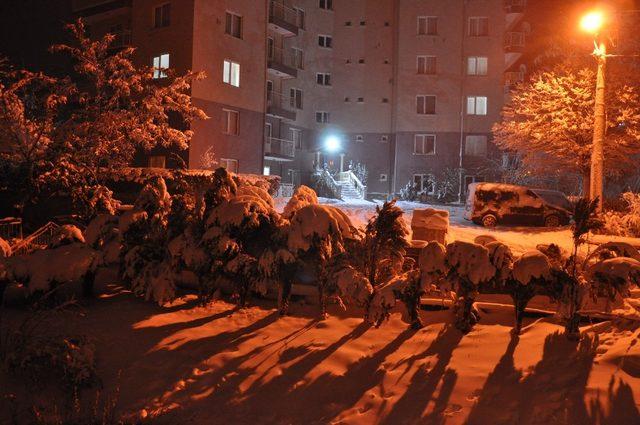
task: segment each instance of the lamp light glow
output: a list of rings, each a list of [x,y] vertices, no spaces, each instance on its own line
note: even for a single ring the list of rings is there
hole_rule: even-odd
[[[341,143],[340,139],[336,136],[335,135],[331,135],[326,138],[324,144],[327,151],[331,152],[335,152],[341,149]]]
[[[585,15],[582,19],[580,23],[581,28],[586,32],[593,34],[597,34],[604,25],[605,18],[603,12],[599,11],[592,11]]]

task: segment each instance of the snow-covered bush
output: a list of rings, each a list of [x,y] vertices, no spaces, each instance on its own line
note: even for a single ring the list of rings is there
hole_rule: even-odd
[[[12,252],[12,251],[11,247],[7,241],[0,237],[0,258],[6,258],[11,256]]]
[[[615,211],[607,211],[603,216],[603,227],[598,232],[603,234],[630,237],[640,237],[640,194],[628,192],[622,195],[622,199],[626,205],[626,210],[621,212]]]
[[[607,310],[610,310],[610,302],[614,300],[617,295],[624,297],[630,297],[630,290],[632,286],[640,286],[640,263],[637,259],[622,256],[618,257],[605,259],[591,266],[587,272],[589,278],[592,283],[592,296],[595,298],[599,296],[607,297]]]
[[[532,251],[524,254],[513,263],[512,279],[509,280],[507,285],[514,303],[516,322],[514,333],[519,334],[521,330],[524,311],[529,302],[540,288],[546,287],[551,278],[551,265],[549,260],[546,255],[539,251]]]
[[[119,261],[120,257],[121,244],[120,239],[120,232],[118,228],[118,217],[108,214],[99,214],[91,221],[85,230],[84,237],[86,244],[98,251],[102,253],[102,263],[105,265],[115,264]]]
[[[420,269],[412,269],[402,273],[383,283],[376,287],[368,306],[366,319],[377,327],[381,325],[389,317],[390,311],[396,304],[396,300],[399,299],[406,305],[410,327],[419,329],[422,325],[418,313],[420,296],[422,292],[420,282]]]
[[[347,215],[337,208],[325,205],[312,204],[301,208],[295,212],[285,230],[287,237],[287,250],[300,261],[309,265],[314,268],[318,285],[322,315],[326,316],[326,307],[328,296],[328,279],[326,267],[331,258],[344,252],[346,244],[358,238],[358,236]]]
[[[496,269],[492,263],[487,248],[477,244],[460,241],[456,241],[447,245],[446,262],[449,271],[447,279],[452,286],[456,294],[456,325],[462,332],[468,332],[478,320],[478,315],[473,310],[473,304],[478,293],[480,285],[490,282],[496,274]]]
[[[435,241],[431,241],[420,251],[418,264],[421,274],[421,285],[423,290],[427,291],[431,289],[434,285],[438,285],[441,280],[448,274],[448,268],[446,264],[446,247],[443,245]]]
[[[318,198],[316,192],[312,189],[306,186],[302,185],[297,187],[293,195],[287,203],[283,211],[283,218],[290,219],[295,212],[305,206],[310,205],[318,205]]]

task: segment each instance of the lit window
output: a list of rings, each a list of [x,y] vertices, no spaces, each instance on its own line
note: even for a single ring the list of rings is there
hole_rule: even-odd
[[[317,84],[319,85],[326,86],[330,86],[331,84],[331,74],[329,73],[318,73],[316,74],[317,78]]]
[[[166,168],[166,157],[163,155],[154,155],[149,157],[148,164],[149,168]]]
[[[422,115],[432,115],[436,113],[436,96],[432,95],[418,95],[416,98],[416,110],[417,114]]]
[[[330,113],[326,111],[317,111],[316,114],[316,122],[319,123],[329,123],[330,119]]]
[[[270,168],[271,170],[270,166],[264,166],[263,169],[263,175],[268,176],[270,175]]]
[[[171,3],[168,3],[154,7],[154,28],[168,27],[170,25]]]
[[[436,56],[417,56],[417,70],[418,74],[425,75],[431,75],[436,74]]]
[[[319,35],[318,38],[318,45],[321,47],[328,48],[332,48],[332,37],[327,35]]]
[[[481,96],[468,96],[467,99],[467,115],[487,115],[487,97]]]
[[[153,79],[159,79],[165,78],[168,76],[167,71],[170,66],[170,54],[161,54],[161,55],[154,57],[152,62],[153,70]]]
[[[239,135],[239,112],[237,111],[227,109],[223,109],[223,120],[222,124],[223,128],[223,133],[230,135]]]
[[[488,17],[469,17],[468,36],[488,36],[489,31],[488,26],[489,28],[489,22]]]
[[[434,155],[436,150],[436,136],[431,134],[416,134],[414,138],[414,155]]]
[[[438,24],[438,18],[434,16],[419,16],[417,20],[417,35],[437,35],[438,33],[437,22]]]
[[[482,157],[486,157],[487,153],[487,136],[481,135],[468,135],[465,139],[465,155],[469,156]]]
[[[333,9],[332,4],[332,0],[319,0],[319,8],[322,9],[327,10],[331,10]]]
[[[226,169],[230,172],[234,173],[238,173],[238,160],[234,159],[229,159],[221,158],[219,162],[220,166]]]
[[[228,60],[224,60],[223,73],[223,82],[231,85],[235,87],[240,87],[240,64]]]
[[[480,76],[487,75],[488,69],[488,57],[479,57],[473,56],[467,58],[467,75],[475,75]]]
[[[226,12],[226,18],[225,33],[237,38],[242,38],[242,18],[241,16],[231,12]]]

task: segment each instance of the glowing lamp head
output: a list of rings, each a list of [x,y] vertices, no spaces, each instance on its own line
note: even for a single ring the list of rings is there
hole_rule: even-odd
[[[604,24],[605,18],[603,13],[599,11],[592,11],[583,17],[580,23],[581,28],[586,32],[593,34],[596,34],[600,31]]]
[[[340,139],[336,136],[335,135],[331,135],[326,138],[324,144],[326,150],[330,152],[337,152],[341,147],[341,143]]]

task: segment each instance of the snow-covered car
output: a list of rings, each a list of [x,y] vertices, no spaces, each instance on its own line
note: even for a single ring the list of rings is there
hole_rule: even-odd
[[[498,224],[556,227],[568,224],[571,219],[571,204],[564,193],[551,190],[530,188],[522,186],[494,183],[473,183],[469,185],[465,209],[465,219],[469,220],[487,227],[492,227]]]

